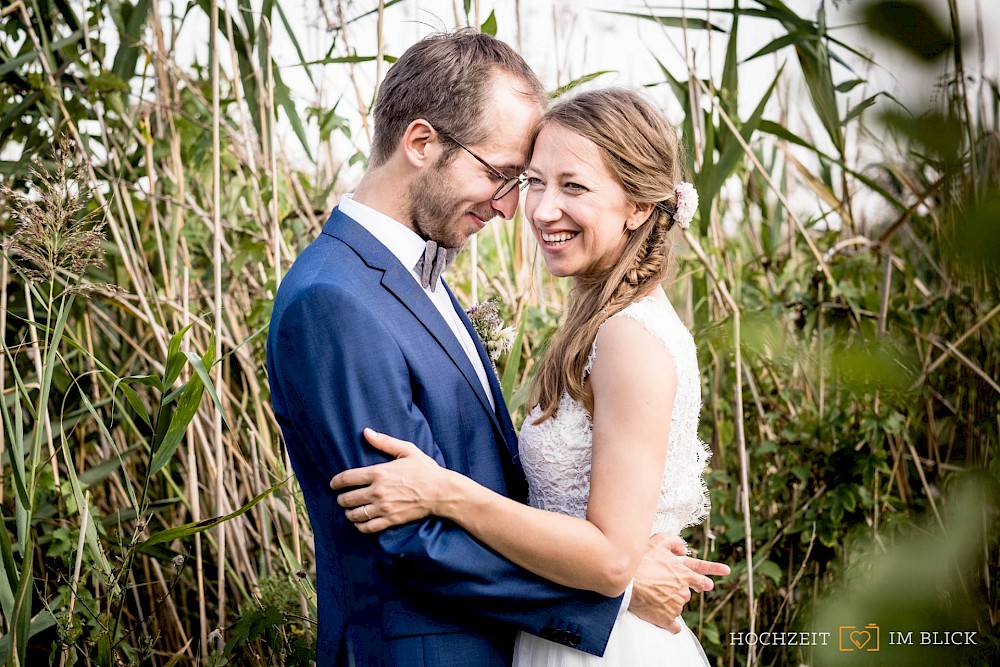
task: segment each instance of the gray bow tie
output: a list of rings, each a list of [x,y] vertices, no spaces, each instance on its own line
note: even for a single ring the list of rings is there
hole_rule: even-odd
[[[420,277],[421,285],[425,288],[435,291],[439,279],[442,273],[452,264],[459,253],[459,249],[440,247],[435,241],[427,240],[423,254],[415,265],[414,269]]]

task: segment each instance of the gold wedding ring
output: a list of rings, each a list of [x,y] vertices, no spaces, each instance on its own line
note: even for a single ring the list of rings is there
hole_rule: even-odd
[[[362,508],[366,521],[370,521],[372,519],[371,518],[367,509],[368,505],[367,504],[362,506]]]

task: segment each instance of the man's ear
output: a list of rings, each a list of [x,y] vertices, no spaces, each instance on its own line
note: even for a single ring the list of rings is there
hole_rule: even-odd
[[[426,119],[418,118],[411,122],[405,130],[401,140],[401,149],[404,157],[411,166],[419,168],[436,162],[440,151],[440,144],[437,140],[438,134]]]

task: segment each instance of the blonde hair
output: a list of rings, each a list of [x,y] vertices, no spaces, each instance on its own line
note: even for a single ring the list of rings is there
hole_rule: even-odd
[[[618,182],[631,204],[653,206],[650,216],[631,234],[621,255],[611,269],[603,275],[579,276],[569,299],[567,320],[554,336],[534,378],[531,389],[532,404],[540,406],[542,412],[536,424],[554,415],[563,392],[583,403],[593,414],[593,395],[586,389],[583,372],[599,327],[607,319],[649,292],[665,278],[669,263],[670,247],[667,233],[672,226],[676,199],[675,192],[681,172],[676,133],[657,108],[635,91],[623,88],[606,88],[582,93],[559,103],[547,112],[535,130],[534,139],[546,124],[555,124],[588,139],[598,146],[605,166]]]

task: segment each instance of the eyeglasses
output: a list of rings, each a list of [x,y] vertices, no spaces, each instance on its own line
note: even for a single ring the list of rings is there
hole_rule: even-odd
[[[494,201],[499,201],[508,194],[516,187],[520,187],[524,185],[524,180],[521,176],[509,177],[505,175],[471,150],[445,131],[435,130],[442,136],[453,142],[468,153],[491,172],[496,178],[502,180],[502,182],[494,193],[491,199]]]

